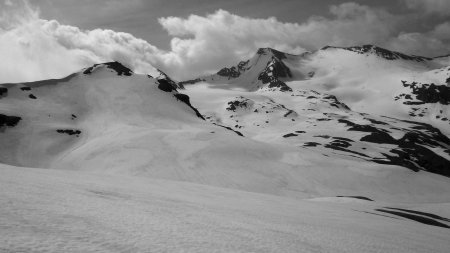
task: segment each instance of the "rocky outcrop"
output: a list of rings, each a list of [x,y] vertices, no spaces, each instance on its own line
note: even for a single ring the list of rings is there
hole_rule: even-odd
[[[14,127],[23,119],[20,117],[14,116],[10,116],[2,114],[0,114],[0,128],[5,127]]]
[[[100,64],[96,64],[91,67],[88,68],[83,71],[83,74],[89,75],[92,74],[95,69],[100,66],[105,66],[109,69],[111,69],[115,71],[119,76],[130,76],[134,73],[131,70],[120,63],[116,61],[114,62],[109,62]]]
[[[407,81],[402,81],[403,86],[411,89],[411,94],[401,94],[395,99],[397,100],[401,98],[405,100],[404,104],[408,105],[412,105],[432,103],[438,103],[444,105],[450,105],[450,88],[446,85],[437,85],[433,83],[429,84],[422,84],[415,82],[408,83]]]

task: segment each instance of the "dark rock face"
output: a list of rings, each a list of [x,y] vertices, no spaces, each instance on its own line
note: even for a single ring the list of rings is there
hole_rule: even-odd
[[[166,74],[162,71],[158,69],[160,75],[157,79],[158,81],[162,81],[166,83],[171,85],[174,89],[184,89],[184,88],[183,84],[179,83],[178,83],[174,81]]]
[[[413,82],[409,83],[406,81],[402,81],[403,86],[411,90],[410,94],[409,92],[400,94],[393,99],[411,107],[408,113],[410,117],[425,117],[426,115],[435,117],[435,119],[441,121],[450,123],[450,121],[442,109],[440,110],[435,110],[430,105],[438,106],[443,107],[450,105],[450,87],[445,84],[439,85],[433,84],[435,83],[428,84]]]
[[[88,75],[92,74],[93,69],[101,64],[94,64],[93,66],[88,68],[84,71],[83,70],[83,74]]]
[[[272,56],[272,61],[268,63],[267,67],[265,68],[263,72],[261,72],[258,78],[263,84],[269,84],[268,87],[271,88],[277,88],[281,91],[286,92],[292,92],[292,89],[278,78],[288,78],[292,77],[291,71],[290,70],[280,59],[273,57]]]
[[[328,95],[323,98],[323,99],[328,100],[330,105],[337,108],[342,108],[346,110],[350,110],[350,109],[346,104],[341,102],[333,95]]]
[[[412,95],[416,95],[414,100],[409,94],[402,94],[395,98],[397,100],[401,98],[408,100],[403,103],[409,105],[417,105],[431,103],[438,103],[444,105],[450,105],[450,87],[443,85],[435,85],[434,83],[430,84],[419,84],[415,82],[409,83],[402,81],[404,87],[409,87],[412,91]]]
[[[250,101],[249,99],[242,97],[238,97],[238,99],[233,101],[228,102],[228,106],[226,109],[226,110],[235,112],[238,108],[249,108],[251,107],[249,103]]]
[[[106,66],[111,69],[115,70],[119,76],[125,75],[126,76],[130,76],[134,73],[131,70],[120,63],[116,61],[116,62],[105,63]]]
[[[314,142],[307,142],[302,146],[307,147],[316,147],[322,145],[320,143]]]
[[[292,74],[290,70],[281,60],[282,59],[275,58],[273,57],[271,62],[267,65],[267,67],[264,71],[268,76],[272,76],[275,78],[291,78],[292,76]]]
[[[244,135],[240,132],[235,130],[230,127],[225,126],[215,123],[213,123],[213,124],[226,129],[234,132],[238,135],[243,137]]]
[[[360,139],[362,141],[374,143],[383,144],[395,144],[396,142],[396,140],[391,136],[387,133],[382,131],[376,130],[369,135],[365,136]]]
[[[30,99],[37,99],[37,97],[35,95],[31,94],[29,96]]]
[[[290,69],[286,66],[282,60],[287,58],[285,54],[279,51],[269,48],[263,48],[258,50],[257,55],[267,55],[271,54],[272,56],[271,61],[269,61],[266,67],[260,74],[258,78],[263,84],[269,84],[267,88],[275,88],[281,91],[286,92],[292,92],[292,89],[282,81],[279,79],[286,78],[292,78],[292,74]]]
[[[292,133],[288,133],[290,134],[283,135],[283,138],[295,137],[299,135]]]
[[[427,124],[408,121],[403,122],[413,124],[412,129],[402,129],[406,132],[403,137],[399,139],[393,138],[387,130],[371,125],[361,125],[342,119],[337,121],[351,127],[347,131],[355,131],[371,133],[361,138],[361,141],[382,144],[389,144],[397,146],[389,151],[394,155],[384,154],[384,158],[374,158],[369,160],[377,163],[384,164],[396,165],[408,168],[414,171],[423,170],[445,176],[450,177],[450,161],[429,149],[435,147],[441,148],[450,152],[450,139],[444,135],[437,129]]]
[[[432,60],[432,58],[425,57],[419,56],[412,56],[408,55],[398,52],[392,51],[372,45],[363,45],[365,46],[343,47],[339,47],[327,46],[321,49],[321,50],[334,49],[341,49],[351,51],[360,54],[368,54],[372,53],[378,56],[387,60],[401,60],[399,59],[406,60],[419,62],[423,62]]]
[[[221,76],[228,77],[228,79],[236,78],[240,76],[240,72],[237,71],[235,66],[230,68],[224,68],[217,72],[218,75]]]
[[[285,83],[277,79],[269,81],[268,89],[269,88],[274,88],[278,89],[283,92],[292,92],[293,90]]]
[[[324,145],[325,148],[341,151],[362,157],[368,157],[368,156],[360,152],[354,151],[348,148],[352,146],[351,142],[354,142],[341,139],[338,139],[338,137],[333,137],[334,140],[329,143]]]
[[[123,76],[122,75],[126,76],[130,76],[134,73],[131,70],[120,63],[116,61],[115,62],[111,62],[100,64],[96,64],[91,67],[88,68],[82,73],[87,75],[91,74],[95,67],[99,66],[100,65],[104,65],[108,68],[113,70],[116,71],[119,76]]]
[[[59,132],[58,133],[70,135],[76,135],[74,136],[79,137],[81,133],[81,131],[80,130],[72,129],[59,129],[55,131]]]
[[[21,117],[13,116],[9,116],[2,114],[0,114],[0,127],[15,127],[19,122],[22,118]]]
[[[29,91],[32,89],[29,87],[21,87],[20,89],[23,91]]]
[[[174,88],[174,84],[164,79],[160,79],[162,80],[158,80],[158,88],[163,91],[168,92],[176,91],[176,83]]]
[[[3,97],[7,96],[8,90],[7,88],[1,87],[0,88],[0,98]]]
[[[183,81],[179,82],[179,85],[182,86],[191,84],[195,84],[197,83],[206,81],[205,79],[197,78],[198,79]]]
[[[249,60],[245,61],[241,61],[237,66],[234,66],[230,68],[224,68],[218,71],[217,74],[217,75],[221,76],[226,77],[229,79],[238,78],[241,74],[243,72],[246,70],[247,70],[247,66],[249,62]]]
[[[173,95],[179,100],[186,104],[196,113],[197,117],[201,118],[201,119],[205,120],[205,119],[196,108],[191,105],[189,96],[184,94],[178,93]]]
[[[347,148],[351,146],[352,146],[349,141],[338,139],[336,139],[334,140],[325,146],[332,146],[334,148]],[[352,140],[351,142],[353,142]]]

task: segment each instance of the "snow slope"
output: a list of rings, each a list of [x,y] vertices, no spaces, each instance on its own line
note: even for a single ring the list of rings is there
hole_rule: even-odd
[[[403,205],[374,202],[351,198],[336,198],[300,200],[194,184],[115,175],[97,175],[85,172],[45,169],[20,168],[0,165],[0,252],[298,252],[448,252],[449,248],[450,222],[446,217],[450,217],[449,203]]]
[[[333,94],[356,111],[419,121],[432,124],[449,134],[449,100],[450,89],[447,84],[447,80],[450,76],[450,72],[446,66],[433,59],[421,58],[396,58],[392,56],[388,58],[384,57],[378,53],[379,48],[373,47],[366,52],[358,53],[344,48],[326,48],[317,52],[311,57],[302,63],[305,67],[304,71],[316,73],[311,79],[295,81],[287,84],[293,87],[312,89]],[[417,93],[411,87],[405,86],[404,82],[417,82],[429,84],[433,83],[441,88],[441,95],[437,95],[433,88],[426,91],[428,97],[438,97],[435,99],[425,99],[420,103],[404,103],[399,97],[413,99],[417,98]]]
[[[341,48],[329,46],[315,52],[307,52],[301,55],[291,55],[268,48],[260,49],[252,59],[240,63],[234,67],[221,69],[217,74],[182,83],[189,84],[203,81],[219,87],[239,88],[250,91],[262,89],[289,91],[293,89],[312,90],[333,95],[352,109],[356,111],[418,121],[431,124],[450,135],[450,89],[448,85],[450,78],[450,64],[446,57],[429,58],[418,56],[411,56],[370,45],[358,47]],[[420,87],[425,86],[425,89],[416,89],[411,85],[404,84],[416,83]]]
[[[318,74],[302,73],[298,59],[310,60],[307,54],[297,57],[270,50],[261,50],[258,57],[243,65],[239,77],[192,85],[176,83],[161,71],[151,75],[139,75],[117,62],[98,64],[62,79],[0,85],[0,222],[0,252],[304,252],[448,252],[450,185],[448,171],[450,139],[436,128],[427,124],[358,112],[336,97],[326,93],[301,88],[294,82],[308,82]]]
[[[278,108],[281,114],[275,117],[262,111],[254,119],[246,118],[248,124],[257,124],[267,116],[271,118],[267,128],[257,126],[244,131],[225,120],[205,121],[196,109],[185,103],[188,97],[177,92],[170,82],[158,81],[148,76],[135,74],[118,63],[97,65],[70,76],[66,79],[22,84],[7,84],[7,94],[0,101],[3,115],[20,117],[20,121],[14,126],[4,126],[0,138],[1,143],[11,143],[1,147],[1,161],[7,164],[19,166],[91,171],[110,174],[133,175],[155,178],[191,182],[214,186],[299,198],[345,195],[361,195],[380,200],[388,200],[404,202],[437,202],[450,200],[450,196],[441,193],[450,191],[449,178],[431,174],[423,170],[445,175],[445,161],[435,168],[424,165],[412,167],[402,163],[391,163],[383,157],[382,152],[389,153],[392,147],[379,146],[375,143],[360,143],[353,148],[371,147],[368,152],[377,153],[368,159],[350,156],[348,151],[336,152],[335,148],[322,151],[302,146],[311,140],[283,138],[288,133],[305,128],[301,120],[311,116],[299,111],[285,117],[284,108]],[[235,97],[234,91],[219,89],[200,89],[197,94],[189,88],[185,91],[192,97],[192,102],[206,117],[209,112],[205,108],[216,108],[218,113],[231,111],[218,109],[229,105],[220,103],[221,98],[230,101],[228,95]],[[431,152],[425,161],[433,161],[436,157],[445,155],[445,143],[428,143]],[[286,108],[292,108],[306,99],[300,96],[287,100],[291,97],[279,97],[291,102]],[[348,131],[346,126],[342,124],[343,137],[359,138],[361,133]],[[431,132],[423,137],[434,140],[441,136]],[[374,163],[371,159],[380,159],[387,162]],[[421,170],[416,174],[410,170]],[[412,159],[400,159],[407,162]],[[262,93],[258,98],[265,98]]]
[[[312,91],[298,90],[291,92],[284,92],[262,91],[258,92],[232,91],[213,88],[207,85],[199,85],[186,88],[186,92],[191,96],[207,120],[216,123],[227,125],[241,132],[247,137],[260,141],[272,144],[288,145],[300,149],[310,149],[327,156],[337,156],[347,159],[397,165],[406,167],[415,171],[425,170],[443,175],[449,176],[450,156],[450,139],[435,128],[429,125],[382,116],[371,115],[355,112],[351,110],[333,96]]]
[[[316,52],[299,55],[289,55],[270,48],[259,49],[252,59],[241,62],[237,66],[220,70],[217,74],[184,82],[189,93],[209,121],[224,124],[242,132],[247,136],[259,141],[270,143],[276,142],[316,150],[325,155],[336,154],[352,159],[359,159],[378,163],[398,165],[415,170],[426,170],[446,176],[450,176],[450,129],[449,125],[450,93],[450,68],[442,67],[445,63],[444,58],[429,58],[418,56],[411,56],[369,45],[359,47],[342,48],[334,47],[326,47]],[[198,89],[200,83],[207,83]]]

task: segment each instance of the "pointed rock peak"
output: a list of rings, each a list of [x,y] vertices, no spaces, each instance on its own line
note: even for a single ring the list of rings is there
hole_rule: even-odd
[[[127,76],[131,76],[133,73],[133,71],[119,62],[115,61],[114,62],[110,62],[98,64],[94,64],[92,67],[86,68],[83,72],[83,74],[88,75],[92,74],[93,73],[99,69],[106,68],[111,69],[117,73],[117,75],[122,76],[122,75]]]
[[[177,88],[179,88],[178,84],[174,81],[167,75],[162,71],[158,69],[157,70],[159,75],[155,78],[157,80],[159,89],[166,92],[170,92],[177,91]]]
[[[270,48],[259,48],[257,52],[258,55],[269,55],[271,54],[277,58],[281,59],[285,59],[286,58],[286,54],[280,51]]]
[[[175,89],[179,88],[180,89],[184,89],[184,86],[181,84],[175,81],[166,74],[166,73],[159,69],[156,69],[158,73],[158,75],[155,79],[159,80],[157,81],[162,81],[167,83],[169,84]]]

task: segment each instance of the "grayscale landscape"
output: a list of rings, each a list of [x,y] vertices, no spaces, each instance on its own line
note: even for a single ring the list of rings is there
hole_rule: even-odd
[[[450,252],[450,2],[446,0],[316,1],[250,1],[68,0],[7,0],[0,3],[0,252],[353,252]]]

